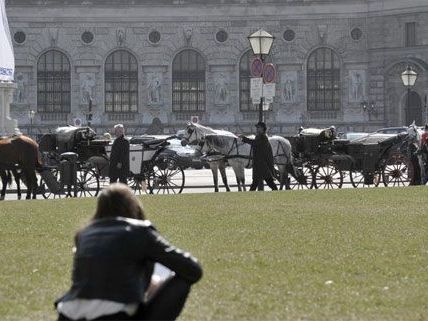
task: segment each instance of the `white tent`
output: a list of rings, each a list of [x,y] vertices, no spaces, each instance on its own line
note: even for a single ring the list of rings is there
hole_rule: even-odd
[[[13,81],[14,77],[14,70],[15,66],[13,48],[6,13],[5,0],[0,0],[0,81]]]

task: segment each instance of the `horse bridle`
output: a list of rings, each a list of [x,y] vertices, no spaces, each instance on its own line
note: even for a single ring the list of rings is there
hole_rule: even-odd
[[[198,133],[195,129],[188,127],[186,130],[186,131],[188,134],[188,136],[187,137],[183,136],[182,140],[186,140],[188,145],[198,145],[201,139],[201,137],[200,139]],[[195,136],[195,139],[191,141],[190,142],[190,138],[193,134],[194,132]]]

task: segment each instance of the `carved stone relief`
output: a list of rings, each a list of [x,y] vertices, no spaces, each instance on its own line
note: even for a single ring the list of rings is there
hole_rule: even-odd
[[[118,28],[116,32],[116,37],[117,45],[120,47],[122,47],[124,44],[126,40],[126,30],[123,28]]]
[[[95,89],[96,85],[95,74],[93,73],[80,73],[79,77],[80,81],[80,103],[85,105],[90,103],[89,102],[90,98],[92,98],[92,103],[95,104],[94,97],[95,99]]]
[[[56,47],[58,42],[59,28],[49,28],[48,31],[49,39],[51,47]]]
[[[219,73],[221,74],[218,74],[215,80],[215,104],[218,105],[223,105],[228,104],[229,100],[229,83],[226,77],[223,73]]]
[[[17,72],[15,76],[15,80],[17,87],[13,95],[13,102],[16,104],[27,104],[28,102],[28,95],[29,77],[29,73]]]
[[[294,103],[298,101],[298,82],[297,71],[286,71],[281,73],[281,94],[282,102],[286,104]]]
[[[361,102],[366,99],[366,71],[364,70],[349,70],[349,102]]]
[[[151,105],[157,105],[162,103],[162,74],[158,73],[152,73],[148,75],[147,89],[148,99],[148,103]]]

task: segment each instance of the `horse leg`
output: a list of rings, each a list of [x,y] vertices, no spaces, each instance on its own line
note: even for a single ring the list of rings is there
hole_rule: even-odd
[[[210,162],[210,168],[212,172],[214,185],[215,191],[215,192],[219,192],[218,181],[218,166],[217,162]]]
[[[17,196],[18,200],[21,200],[22,194],[21,195],[20,182],[20,175],[21,175],[15,168],[12,172],[15,179],[15,181],[17,189]]]
[[[245,180],[245,172],[244,167],[242,164],[238,163],[233,163],[232,166],[235,173],[236,178],[238,185],[238,190],[241,191],[246,191]]]
[[[2,187],[0,195],[0,201],[5,199],[6,190],[8,181],[7,173],[6,172],[2,170],[1,172],[0,170],[0,174],[2,182]]]
[[[220,161],[219,164],[219,170],[222,177],[223,183],[225,186],[227,192],[230,192],[230,186],[229,188],[226,172],[226,168],[225,163],[224,161]]]

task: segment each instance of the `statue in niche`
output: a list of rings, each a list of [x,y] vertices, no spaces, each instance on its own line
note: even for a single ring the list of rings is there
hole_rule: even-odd
[[[226,104],[228,99],[228,84],[225,76],[222,72],[216,80],[215,91],[215,100],[216,104]]]
[[[191,28],[188,28],[184,30],[184,35],[187,45],[189,45],[192,37],[193,32]]]
[[[81,85],[80,87],[81,91],[81,103],[84,104],[88,104],[90,99],[94,100],[95,80],[95,75],[91,73],[82,73],[81,75],[80,73]]]
[[[159,75],[154,75],[149,82],[147,88],[148,86],[148,100],[150,104],[157,104],[161,103],[161,88],[162,86]]]
[[[116,38],[118,46],[123,46],[126,39],[126,34],[124,29],[123,28],[116,30]]]
[[[57,45],[59,30],[58,28],[49,28],[48,30],[51,46],[52,47],[56,47]]]
[[[349,70],[350,88],[350,102],[361,102],[365,97],[365,71],[363,70],[351,70],[350,72]]]
[[[283,89],[282,94],[284,103],[292,103],[296,102],[297,90],[297,73],[298,72],[295,71],[291,72],[285,72],[282,74],[283,84]]]
[[[17,87],[14,93],[13,98],[14,103],[21,104],[26,103],[27,101],[27,96],[26,91],[28,83],[28,74],[22,73],[23,72],[20,72],[16,73],[15,79]]]

